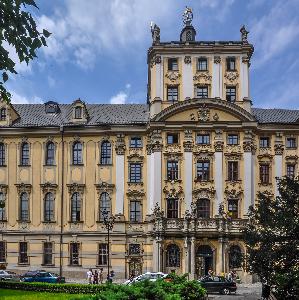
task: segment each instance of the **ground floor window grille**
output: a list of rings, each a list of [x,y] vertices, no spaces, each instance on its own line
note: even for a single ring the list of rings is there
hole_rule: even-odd
[[[166,250],[166,267],[180,267],[180,251],[178,246],[174,244],[172,244],[168,246]]]
[[[71,243],[70,246],[70,265],[79,265],[79,256],[80,244],[78,243]]]
[[[99,265],[108,265],[108,244],[99,244],[98,262]]]

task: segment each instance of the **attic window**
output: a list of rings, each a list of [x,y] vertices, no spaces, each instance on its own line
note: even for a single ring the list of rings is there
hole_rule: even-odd
[[[75,119],[82,119],[82,107],[80,106],[76,106],[75,109]]]
[[[45,109],[46,113],[57,113],[58,111],[58,104],[56,102],[50,101],[46,103],[45,104]]]
[[[5,121],[6,119],[6,108],[2,108],[0,111],[0,121]]]

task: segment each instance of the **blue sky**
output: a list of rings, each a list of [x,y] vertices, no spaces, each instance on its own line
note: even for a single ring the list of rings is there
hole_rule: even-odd
[[[266,107],[299,108],[299,0],[189,0],[54,0],[48,1],[36,0],[40,11],[34,11],[40,27],[48,29],[52,34],[48,41],[48,47],[40,50],[37,59],[28,66],[17,63],[18,76],[11,77],[7,85],[13,95],[13,103],[39,103],[52,100],[68,104],[79,97],[89,103],[146,103],[147,68],[146,57],[148,47],[151,45],[150,20],[161,26],[161,41],[178,40],[182,25],[181,15],[186,5],[192,7],[194,12],[193,24],[197,31],[197,40],[240,40],[240,26],[244,23],[249,31],[249,41],[254,44],[255,50],[250,67],[251,98],[255,107]]]

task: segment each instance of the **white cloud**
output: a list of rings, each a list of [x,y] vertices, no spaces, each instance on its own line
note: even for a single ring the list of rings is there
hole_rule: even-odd
[[[258,20],[253,20],[253,24],[250,31],[251,37],[251,41],[258,46],[255,56],[255,61],[253,65],[254,68],[258,68],[262,66],[271,59],[281,53],[293,43],[297,43],[297,38],[299,34],[299,20],[296,11],[296,4],[292,1],[286,1],[282,2],[275,2],[275,5],[271,8],[270,12]]]
[[[12,95],[11,100],[12,104],[27,104],[31,103],[32,104],[36,104],[43,103],[41,99],[40,98],[35,96],[31,98],[30,99],[25,96],[21,95],[14,91],[10,91],[10,92]]]
[[[128,94],[122,91],[120,92],[116,95],[111,98],[110,101],[111,104],[125,104],[126,101],[128,97]]]

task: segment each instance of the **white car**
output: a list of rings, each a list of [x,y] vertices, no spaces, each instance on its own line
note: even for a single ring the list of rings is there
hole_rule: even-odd
[[[2,270],[0,270],[0,280],[3,281],[7,280],[11,280],[19,278],[19,275],[18,275],[14,272]]]
[[[140,282],[145,280],[156,281],[157,279],[164,278],[168,275],[167,274],[160,272],[148,272],[143,274],[142,274],[136,277],[131,280],[130,279],[124,282],[125,285],[129,285],[135,283]]]

